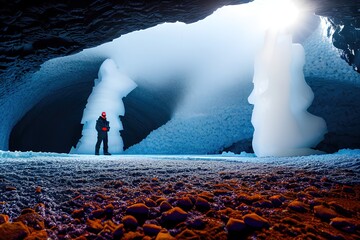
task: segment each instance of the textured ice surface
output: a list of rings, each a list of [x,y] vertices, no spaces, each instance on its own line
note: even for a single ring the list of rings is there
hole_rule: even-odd
[[[0,151],[0,201],[5,203],[0,205],[1,212],[14,216],[18,215],[23,208],[32,207],[41,201],[47,204],[47,211],[54,211],[59,214],[66,209],[65,202],[79,194],[107,193],[105,191],[117,191],[108,189],[105,186],[113,181],[122,181],[134,187],[138,187],[143,178],[151,178],[156,177],[164,181],[171,179],[180,179],[191,176],[208,181],[215,176],[219,176],[219,172],[225,172],[233,177],[244,176],[264,176],[269,173],[273,173],[278,171],[293,174],[297,171],[305,171],[313,173],[318,177],[324,176],[335,182],[340,182],[348,184],[360,183],[360,150],[343,150],[335,154],[276,158],[271,157],[257,158],[247,154],[235,155],[226,154],[222,155],[167,155],[149,155],[126,155],[100,156],[21,152],[6,152]],[[42,188],[42,194],[35,194],[35,190],[38,185]],[[16,191],[6,191],[6,186],[16,187]]]

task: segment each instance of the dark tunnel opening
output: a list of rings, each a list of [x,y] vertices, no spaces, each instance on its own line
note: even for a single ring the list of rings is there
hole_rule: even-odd
[[[88,97],[92,89],[93,82],[85,82],[57,90],[56,92],[50,94],[44,98],[29,111],[15,126],[10,134],[9,147],[10,151],[24,151],[49,152],[68,153],[72,146],[76,145],[77,141],[81,137],[82,125],[80,124],[84,107],[85,107]]]
[[[124,150],[142,141],[152,131],[163,125],[170,120],[180,98],[183,92],[181,87],[175,84],[170,87],[164,87],[160,89],[155,89],[139,86],[130,93],[123,100],[125,108],[125,116],[120,116],[123,126],[121,133],[124,145]]]
[[[81,138],[82,126],[81,122],[83,111],[85,107],[93,86],[93,81],[84,82],[59,89],[45,97],[28,112],[25,115],[15,126],[11,132],[9,142],[9,151],[55,152],[60,153],[69,153],[72,147],[76,146],[77,142]],[[124,144],[124,149],[126,149],[142,140],[152,131],[163,125],[170,119],[177,104],[179,98],[182,91],[175,86],[156,89],[139,86],[130,93],[123,100],[125,108],[125,116],[120,116],[123,126],[121,133]]]

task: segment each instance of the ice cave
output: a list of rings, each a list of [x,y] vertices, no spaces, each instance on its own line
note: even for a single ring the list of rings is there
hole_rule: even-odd
[[[43,1],[13,0],[1,2],[0,19],[0,240],[91,240],[180,240],[199,239],[212,240],[333,239],[359,240],[360,234],[360,0],[193,0],[173,1],[51,0]]]
[[[117,5],[111,10],[100,4],[95,8],[106,13],[110,16],[95,16],[95,9],[91,17],[104,20],[104,26],[111,26],[101,34],[96,31],[89,35],[89,43],[77,42],[77,35],[98,28],[102,23],[93,20],[85,31],[76,21],[73,29],[63,28],[55,38],[36,37],[30,34],[31,26],[23,24],[24,33],[29,27],[29,38],[25,35],[15,45],[5,42],[1,48],[3,53],[1,70],[0,93],[1,126],[0,145],[1,150],[70,153],[93,153],[93,147],[96,136],[92,121],[104,110],[111,111],[111,115],[113,152],[125,154],[211,154],[229,151],[235,153],[255,151],[251,143],[257,139],[251,119],[256,107],[247,101],[253,89],[254,67],[254,63],[265,42],[266,33],[273,23],[270,9],[277,0],[271,1],[256,0],[242,5],[247,1],[225,1],[216,7],[201,2],[193,11],[201,13],[192,17],[182,15],[185,5],[174,9],[177,14],[173,15],[162,9],[154,9],[164,20],[151,18],[136,25],[120,25],[117,32],[115,22],[121,7]],[[316,135],[309,147],[313,150],[331,153],[344,148],[360,148],[360,111],[358,96],[360,91],[359,58],[359,28],[356,24],[356,18],[344,21],[340,13],[332,15],[314,3],[304,0],[298,2],[303,8],[300,19],[287,31],[291,34],[293,42],[304,47],[305,62],[299,71],[313,93],[309,93],[310,102],[302,105],[307,114],[318,118],[308,118],[308,124],[315,124],[319,127],[309,131]],[[293,131],[280,123],[288,116],[277,114],[275,107],[259,117],[268,125],[273,117],[284,129],[271,129],[281,135],[261,137],[268,140],[267,146],[277,138],[284,143],[289,143],[293,137],[284,133]],[[115,79],[105,89],[96,91],[96,84],[108,73]],[[4,39],[17,29],[8,22],[4,22]],[[106,74],[102,68],[104,61],[112,62],[115,68]],[[66,16],[62,17],[61,7],[54,4],[59,22],[66,21]],[[26,14],[18,17],[19,25],[26,21]],[[48,16],[55,31],[55,21],[49,12]],[[346,13],[354,8],[350,5],[342,8]],[[292,97],[303,86],[296,85]],[[300,127],[295,135],[304,134],[304,129]],[[89,104],[96,94],[98,103]],[[284,7],[286,13],[290,13],[289,8]],[[5,15],[15,6],[10,6]],[[295,102],[303,101],[300,96]],[[152,8],[146,4],[142,8]],[[280,56],[280,61],[287,56]],[[87,139],[85,131],[90,134]]]

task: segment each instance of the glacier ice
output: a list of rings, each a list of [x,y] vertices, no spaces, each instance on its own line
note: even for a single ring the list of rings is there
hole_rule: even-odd
[[[121,153],[123,150],[123,142],[119,131],[123,129],[123,127],[119,117],[125,115],[125,110],[122,98],[124,97],[136,87],[135,82],[125,75],[119,72],[117,65],[111,58],[104,61],[99,70],[99,75],[98,79],[95,79],[95,85],[91,94],[88,99],[88,101],[83,113],[83,117],[81,121],[83,125],[82,136],[76,147],[71,149],[71,153],[76,154],[93,154],[95,151],[95,146],[97,138],[97,133],[95,129],[96,121],[103,110],[107,113],[107,119],[110,123],[110,131],[108,132],[109,146],[109,150],[113,153]]]
[[[254,67],[254,76],[253,78],[254,88],[248,99],[254,107],[251,121],[254,127],[253,144],[253,148],[256,155],[261,157],[266,156],[282,156],[309,155],[317,152],[310,147],[315,147],[322,139],[327,130],[325,121],[321,118],[310,114],[307,110],[313,100],[314,96],[312,91],[305,81],[303,73],[303,68],[305,61],[305,55],[303,47],[299,44],[293,44],[291,35],[269,30],[265,38],[265,42],[263,48],[255,60]]]

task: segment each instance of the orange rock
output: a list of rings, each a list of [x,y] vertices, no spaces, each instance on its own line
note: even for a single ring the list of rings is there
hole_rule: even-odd
[[[164,222],[179,223],[185,221],[188,215],[185,211],[178,207],[174,207],[174,208],[167,211],[162,214],[162,220],[166,221]]]
[[[251,196],[247,194],[241,193],[243,194],[239,194],[237,197],[239,201],[249,204],[253,204],[252,203],[260,200],[263,199],[263,196],[259,195],[261,194],[256,194]]]
[[[252,214],[246,214],[244,217],[244,221],[247,225],[252,227],[257,228],[269,227],[269,221],[264,218],[260,216],[255,213],[250,213]]]
[[[99,219],[103,217],[104,217],[105,213],[105,210],[103,209],[98,209],[91,212],[92,217],[96,218],[100,218]]]
[[[29,235],[30,233],[29,229],[21,222],[9,223],[8,221],[7,223],[1,224],[0,227],[0,232],[1,240],[12,240],[23,239]]]
[[[184,230],[180,233],[177,235],[176,236],[177,239],[191,239],[196,240],[196,239],[200,240],[200,238],[196,233],[191,230],[187,229]]]
[[[153,200],[149,198],[146,198],[145,201],[145,205],[149,207],[156,207],[157,205],[157,203]]]
[[[356,231],[357,225],[359,226],[353,219],[345,218],[336,217],[336,218],[331,219],[330,225],[341,230],[346,232],[350,232],[352,233]]]
[[[41,193],[42,190],[40,186],[37,186],[35,190],[35,193],[39,193],[37,194]]]
[[[282,203],[287,199],[284,196],[280,195],[273,195],[275,196],[271,196],[269,199],[275,207],[278,207],[282,205]]]
[[[71,215],[73,218],[80,218],[84,217],[85,211],[84,213],[84,209],[77,209],[73,211]]]
[[[155,236],[161,231],[162,227],[154,224],[144,224],[143,227],[144,233],[147,235],[151,236]]]
[[[36,211],[34,209],[30,208],[26,208],[21,211],[21,215],[23,215],[29,213],[33,213]]]
[[[288,208],[290,208],[292,210],[299,212],[306,212],[308,207],[306,204],[300,201],[296,200],[292,201],[288,206]]]
[[[314,207],[314,212],[315,216],[324,220],[331,220],[329,219],[333,218],[337,217],[337,213],[333,210],[326,207],[322,205],[319,205]]]
[[[135,230],[139,224],[138,223],[137,219],[133,216],[129,215],[127,215],[122,218],[122,223],[123,223],[125,228],[129,228],[130,229]]]
[[[4,214],[0,214],[0,224],[1,224],[5,223],[9,221],[9,216]]]
[[[193,203],[189,197],[183,197],[177,200],[177,206],[181,208],[186,211],[190,210],[191,209],[192,209],[194,204]]]
[[[161,202],[160,206],[160,210],[161,212],[165,212],[173,208],[172,207],[167,201],[162,201],[164,202]]]
[[[214,195],[215,194],[205,191],[201,193],[198,195],[198,196],[209,201],[213,201]]]
[[[23,214],[18,217],[19,218],[14,219],[14,222],[21,222],[24,224],[25,224],[32,229],[37,230],[41,230],[45,228],[44,218],[37,213],[35,212],[28,212],[30,213]]]
[[[124,226],[123,224],[119,224],[117,228],[114,230],[113,234],[113,238],[116,239],[121,239],[123,236],[125,232]]]
[[[231,233],[237,232],[239,233],[245,230],[247,226],[246,225],[244,221],[242,220],[231,218],[227,221],[226,228],[230,234]]]
[[[145,235],[139,232],[131,232],[133,231],[125,233],[123,239],[135,240],[136,239],[143,239],[144,236]]]
[[[25,240],[48,240],[48,235],[46,231],[44,230],[40,230],[42,231],[36,231],[32,233],[30,233],[32,234],[24,239]]]
[[[87,229],[89,232],[98,233],[102,230],[103,230],[103,227],[101,223],[101,220],[97,219],[93,220],[87,219],[86,221]]]
[[[105,200],[109,198],[109,197],[103,194],[99,193],[97,193],[94,198],[97,199]]]
[[[156,237],[155,240],[176,240],[176,238],[172,237],[167,230],[161,230]]]
[[[157,205],[161,204],[163,201],[167,201],[167,199],[165,198],[161,197],[157,199],[156,202]]]
[[[112,221],[113,220],[109,220],[105,222],[104,225],[104,230],[106,229],[110,231],[110,232],[114,232],[115,230],[115,229],[119,226]]]
[[[36,212],[40,213],[38,212],[44,212],[46,208],[45,205],[46,204],[41,203],[37,203],[39,204],[36,204],[34,208]]]
[[[114,210],[114,206],[111,204],[109,204],[105,206],[104,212],[106,216],[111,217],[113,214]]]
[[[84,236],[80,236],[74,239],[72,240],[86,240],[88,239]]]
[[[205,199],[201,197],[198,197],[195,204],[197,210],[201,211],[202,212],[208,211],[210,208],[210,203]]]
[[[141,203],[137,203],[132,205],[127,208],[126,213],[127,214],[135,216],[135,217],[140,215],[143,216],[147,216],[149,212],[149,209],[145,204]]]
[[[224,189],[217,189],[215,190],[214,191],[214,195],[216,196],[227,195],[232,193],[228,190]]]

